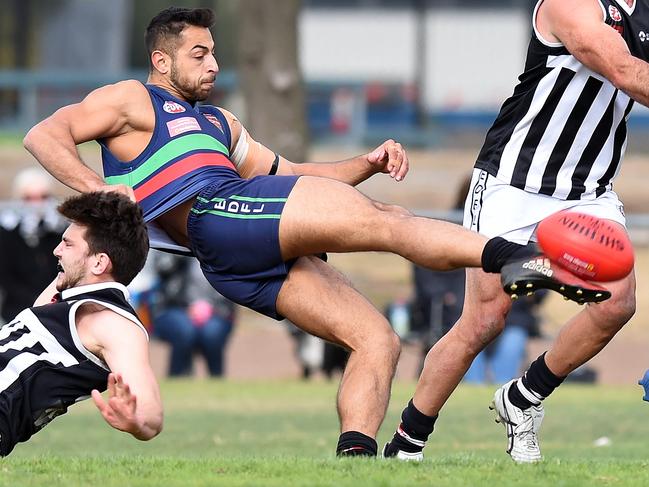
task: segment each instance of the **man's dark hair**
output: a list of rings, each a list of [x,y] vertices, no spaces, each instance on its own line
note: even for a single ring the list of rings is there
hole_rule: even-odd
[[[151,68],[151,54],[157,49],[161,50],[167,54],[173,55],[176,45],[182,31],[189,25],[194,26],[209,28],[213,26],[215,21],[215,16],[213,11],[208,8],[192,8],[170,7],[158,13],[152,20],[147,27],[145,34],[145,43],[149,58],[149,63]]]
[[[90,255],[104,253],[108,255],[112,264],[112,270],[111,274],[115,281],[127,286],[144,266],[149,248],[148,234],[141,208],[124,195],[114,192],[92,192],[81,194],[67,199],[58,206],[58,211],[72,222],[85,227],[85,239],[88,245]]]

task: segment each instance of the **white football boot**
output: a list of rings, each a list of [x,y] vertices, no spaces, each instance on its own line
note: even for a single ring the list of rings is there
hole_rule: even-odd
[[[508,440],[507,452],[516,463],[534,463],[542,460],[538,437],[538,433],[544,416],[544,410],[542,404],[536,405],[524,410],[515,406],[509,401],[508,392],[517,379],[514,379],[501,387],[495,392],[493,401],[490,408],[496,412],[496,422],[502,423],[505,428]]]
[[[423,451],[414,452],[414,453],[404,451],[396,448],[389,442],[385,444],[382,454],[383,458],[395,458],[399,460],[406,461],[422,462],[424,459]]]

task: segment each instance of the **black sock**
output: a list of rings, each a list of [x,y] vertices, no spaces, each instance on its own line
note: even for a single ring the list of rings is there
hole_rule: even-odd
[[[507,240],[501,237],[494,237],[487,241],[483,250],[481,258],[482,268],[485,272],[492,273],[499,273],[504,265],[514,259],[534,256],[539,252],[535,244],[521,245]]]
[[[430,434],[433,432],[435,422],[438,416],[428,416],[419,411],[414,405],[411,398],[406,408],[403,411],[401,417],[402,421],[390,442],[389,449],[394,451],[395,456],[397,450],[413,453],[421,451]]]
[[[509,389],[508,398],[514,405],[522,409],[526,409],[534,405],[538,404],[552,393],[565,379],[565,377],[559,377],[550,371],[545,361],[545,352],[533,362],[523,376]]]
[[[354,431],[347,431],[340,435],[336,451],[336,456],[376,456],[378,448],[376,441],[372,438],[360,432]]]

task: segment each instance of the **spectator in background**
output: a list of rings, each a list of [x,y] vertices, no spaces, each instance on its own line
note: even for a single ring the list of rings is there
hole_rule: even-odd
[[[464,298],[465,273],[463,269],[445,272],[431,271],[423,267],[413,265],[414,296],[411,306],[411,331],[420,338],[422,347],[422,363],[428,351],[440,338],[446,334],[461,315]]]
[[[67,225],[65,220],[56,210],[57,202],[52,196],[53,179],[42,168],[28,168],[18,173],[12,184],[12,195],[15,200],[0,211],[0,292],[2,296],[2,304],[0,314],[4,322],[9,322],[22,310],[31,306],[38,295],[57,276],[57,260],[51,250],[57,246]]]
[[[155,252],[153,256],[153,268],[158,278],[153,300],[153,334],[171,345],[171,358],[169,368],[169,376],[180,376],[192,374],[193,353],[198,350],[205,358],[210,376],[223,376],[224,351],[233,326],[235,312],[234,304],[216,292],[203,277],[199,263],[194,259],[165,253]]]

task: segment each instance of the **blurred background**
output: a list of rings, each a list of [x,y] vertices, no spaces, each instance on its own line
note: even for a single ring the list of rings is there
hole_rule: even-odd
[[[511,92],[522,69],[531,27],[532,0],[198,0],[172,2],[177,6],[212,7],[218,18],[213,32],[220,72],[210,103],[223,106],[239,116],[255,138],[294,161],[343,159],[366,151],[391,136],[408,147],[412,166],[410,176],[400,184],[379,175],[359,188],[373,198],[406,206],[419,214],[457,220],[456,198],[500,105]],[[14,191],[18,172],[37,164],[22,147],[21,138],[30,127],[65,104],[74,103],[99,86],[129,78],[146,80],[147,61],[142,34],[151,17],[172,3],[160,0],[0,0],[0,200],[7,231],[19,231],[25,199]],[[631,235],[637,250],[638,313],[610,346],[589,364],[582,379],[610,383],[633,383],[649,365],[649,251],[649,198],[645,186],[649,178],[648,150],[649,111],[637,105],[631,115],[627,157],[615,187],[626,205]],[[413,316],[413,305],[421,298],[414,283],[414,268],[398,257],[381,254],[332,255],[330,261],[348,275],[362,293],[387,314],[405,342],[397,379],[414,380],[419,369],[422,353],[441,333],[442,307],[450,306],[446,290],[431,294],[426,318]],[[322,344],[293,332],[290,324],[278,324],[246,310],[238,310],[225,340],[223,376],[235,378],[295,377],[325,378],[338,373],[344,360]],[[536,330],[524,343],[526,357],[535,358],[577,306],[550,294],[534,311]],[[159,280],[154,270],[134,285],[133,293],[146,316],[154,314],[146,298]],[[167,374],[171,344],[157,337],[153,343],[156,372]],[[88,143],[79,149],[86,163],[100,171],[98,145]],[[198,352],[188,373],[200,376],[215,375]],[[54,182],[46,196],[49,205],[68,194],[69,190]]]

